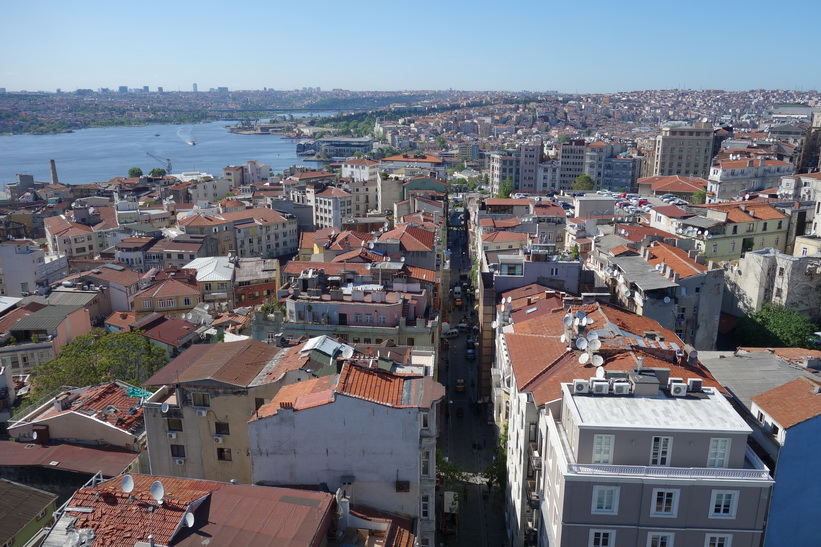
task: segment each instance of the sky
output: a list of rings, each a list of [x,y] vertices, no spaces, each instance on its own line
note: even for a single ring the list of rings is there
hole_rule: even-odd
[[[10,91],[45,91],[149,86],[150,90],[189,91],[196,82],[200,91],[225,85],[230,89],[290,89],[313,87],[359,90],[413,90],[436,89],[579,92],[596,93],[651,89],[821,89],[820,51],[810,23],[821,17],[821,1],[807,0],[779,3],[756,0],[625,1],[599,0],[514,0],[506,2],[448,0],[403,2],[394,0],[327,1],[239,0],[230,1],[150,0],[139,1],[55,0],[28,1],[0,0],[4,40],[0,52],[0,86]]]

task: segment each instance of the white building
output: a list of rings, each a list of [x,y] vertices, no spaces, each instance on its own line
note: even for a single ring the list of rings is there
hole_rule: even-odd
[[[342,178],[349,178],[355,181],[376,181],[378,177],[378,172],[379,162],[377,161],[361,158],[344,161],[341,165],[341,174]]]
[[[343,219],[353,214],[353,199],[350,193],[340,188],[330,186],[314,194],[314,224],[317,229],[329,227],[341,227]]]
[[[232,190],[231,180],[223,178],[216,178],[218,179],[202,180],[191,185],[188,189],[193,203],[197,203],[202,201],[216,203]]]
[[[426,376],[402,375],[347,362],[339,375],[319,377],[282,387],[272,401],[259,409],[248,425],[254,483],[271,484],[327,484],[332,491],[342,487],[352,502],[406,515],[419,520],[416,535],[422,545],[434,546],[435,513],[436,441],[438,433],[439,402],[445,395],[444,387]]]
[[[22,293],[35,292],[38,287],[47,286],[68,274],[68,263],[65,255],[53,254],[47,254],[35,246],[33,242],[26,240],[12,240],[0,243],[0,295],[17,296],[28,296]]]

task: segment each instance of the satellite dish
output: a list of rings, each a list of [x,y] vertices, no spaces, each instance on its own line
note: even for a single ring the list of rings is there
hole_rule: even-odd
[[[405,258],[403,255],[400,259],[400,262],[404,263],[405,262]]]
[[[509,305],[512,301],[512,297],[508,296],[506,300]]]
[[[164,487],[162,483],[158,480],[152,483],[150,491],[151,497],[156,501],[161,504],[163,502],[164,494]]]
[[[498,325],[498,323],[497,321],[493,321],[491,324],[491,327],[494,329],[496,329]]]
[[[604,378],[605,376],[605,372],[603,368],[601,367],[597,367],[597,369],[595,375],[596,378]]]
[[[708,233],[707,233],[706,237],[707,239],[711,239],[712,238],[712,234]]]
[[[35,430],[32,434],[32,438],[33,440],[37,440],[38,436],[38,432],[36,431]]]
[[[657,271],[661,271],[662,270],[662,266],[661,264],[657,264],[655,267],[655,268]]]
[[[592,360],[592,364],[597,367],[601,367],[604,363],[604,358],[600,355],[593,355]]]
[[[629,290],[625,290],[624,295],[629,298],[632,294],[633,293]]]
[[[350,347],[348,347],[343,350],[341,356],[342,354],[343,359],[349,359],[353,356],[354,350],[354,348]]]
[[[581,364],[585,364],[588,362],[589,358],[589,354],[585,353],[582,353],[578,358],[578,362]]]
[[[596,351],[601,348],[602,344],[601,340],[597,338],[596,339],[590,340],[588,344],[588,348],[593,351]]]
[[[566,335],[564,334],[563,333],[560,337],[560,341],[564,344],[566,341]]]
[[[194,514],[189,512],[185,514],[184,520],[186,527],[191,528],[193,527],[194,523]]]
[[[669,296],[665,296],[663,299],[663,300],[665,304],[669,304],[671,300]]]
[[[578,350],[584,350],[586,349],[588,345],[588,341],[584,338],[579,337],[581,338],[577,338],[575,343]]]
[[[385,256],[385,261],[387,262],[391,262],[391,258],[392,257],[388,256],[386,258]]]
[[[572,316],[568,315],[567,314],[564,318],[563,322],[564,326],[569,327],[573,324],[573,320]]]
[[[370,263],[365,264],[366,270],[370,270],[372,268],[372,264]]]
[[[168,412],[169,408],[169,404],[167,403],[163,403],[161,406],[161,411],[164,415],[165,414]]]
[[[592,342],[594,340],[599,338],[599,336],[596,331],[591,331],[586,335],[588,342]]]
[[[585,311],[580,309],[580,310],[577,311],[576,316],[579,319],[583,319],[586,317],[586,313]]]
[[[373,250],[374,246],[373,242],[369,242],[368,244],[368,248]]]
[[[591,317],[587,316],[585,319],[586,326],[587,325],[591,325],[595,322],[594,321]]]
[[[134,488],[134,481],[132,475],[127,474],[122,477],[121,482],[121,490],[125,493],[131,493]]]

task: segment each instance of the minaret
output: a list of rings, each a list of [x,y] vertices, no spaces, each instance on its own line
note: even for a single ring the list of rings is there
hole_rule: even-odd
[[[59,184],[55,160],[51,158],[50,162],[51,180],[51,184],[55,185]]]

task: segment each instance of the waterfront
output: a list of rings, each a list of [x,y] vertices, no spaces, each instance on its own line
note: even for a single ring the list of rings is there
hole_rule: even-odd
[[[37,181],[50,181],[49,160],[55,159],[60,182],[74,184],[107,181],[114,177],[125,176],[130,167],[139,167],[146,173],[156,167],[165,168],[164,163],[150,157],[148,153],[171,160],[174,173],[197,170],[219,176],[223,167],[253,160],[269,164],[275,173],[295,164],[304,163],[296,154],[296,140],[274,135],[251,135],[231,134],[225,126],[236,124],[230,120],[192,125],[163,125],[83,129],[72,133],[49,135],[18,135],[0,136],[0,183],[14,182],[16,173],[32,174]],[[196,145],[189,145],[187,141],[196,141]]]

